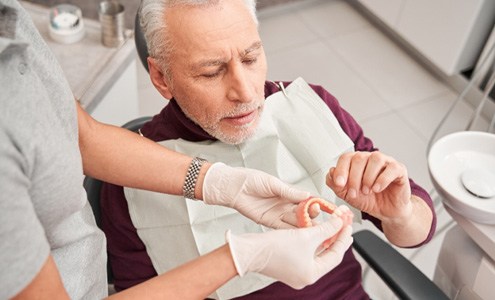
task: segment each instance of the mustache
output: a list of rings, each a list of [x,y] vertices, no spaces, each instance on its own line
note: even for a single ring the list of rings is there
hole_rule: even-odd
[[[264,101],[261,101],[257,103],[242,103],[235,107],[232,111],[226,113],[221,117],[224,118],[229,118],[244,114],[255,110],[260,110],[264,105]]]

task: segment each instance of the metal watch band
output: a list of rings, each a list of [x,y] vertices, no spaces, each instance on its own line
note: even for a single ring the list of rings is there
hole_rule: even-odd
[[[202,166],[207,160],[198,157],[194,157],[189,166],[183,187],[183,193],[185,198],[191,199],[195,200],[195,188],[197,180],[200,170]]]

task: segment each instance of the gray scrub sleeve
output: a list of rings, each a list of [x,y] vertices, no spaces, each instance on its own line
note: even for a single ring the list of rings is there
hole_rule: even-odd
[[[24,158],[12,140],[8,137],[0,120],[0,157],[3,157],[0,161],[0,242],[0,280],[2,288],[0,288],[0,299],[10,298],[17,294],[33,280],[45,262],[49,254],[50,250],[43,228],[36,214],[28,192],[31,183],[25,173],[26,169]]]

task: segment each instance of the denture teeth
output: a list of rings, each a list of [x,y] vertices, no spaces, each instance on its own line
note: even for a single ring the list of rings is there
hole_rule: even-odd
[[[310,198],[300,203],[297,209],[296,215],[299,228],[300,227],[309,227],[313,225],[309,213],[309,208],[313,205],[319,205],[321,210],[330,214],[334,214],[342,219],[344,223],[348,225],[352,223],[353,215],[352,211],[346,206],[342,205],[338,207],[334,204],[327,201],[323,199],[314,197],[315,198]],[[328,248],[338,237],[334,236],[324,241],[323,246],[324,248]]]

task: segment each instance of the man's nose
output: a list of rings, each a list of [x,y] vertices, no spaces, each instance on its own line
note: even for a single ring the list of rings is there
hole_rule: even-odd
[[[248,74],[241,63],[236,63],[231,67],[229,77],[227,96],[229,100],[234,101],[247,103],[253,101],[255,97],[254,88],[253,86],[249,84],[251,81]]]

